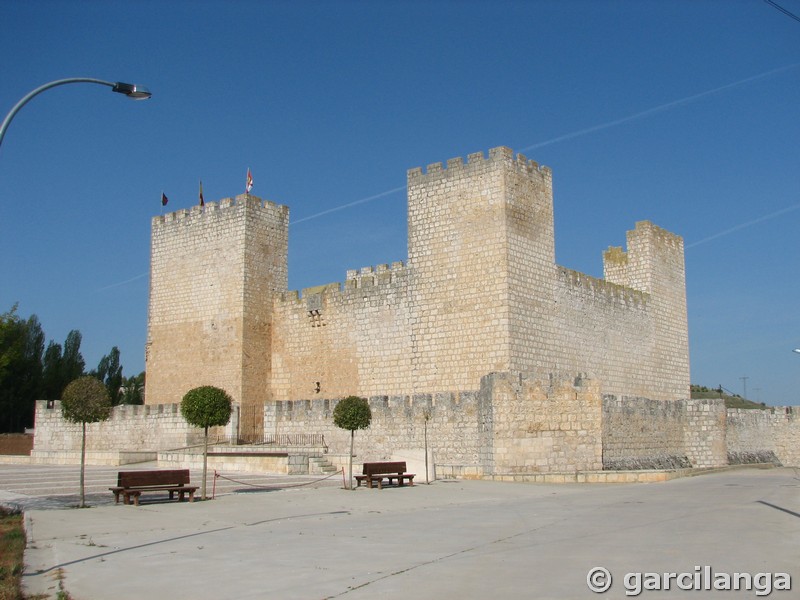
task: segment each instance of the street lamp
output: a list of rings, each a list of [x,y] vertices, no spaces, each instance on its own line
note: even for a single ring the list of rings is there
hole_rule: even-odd
[[[800,348],[796,348],[792,350],[794,351],[792,352],[800,354]]]
[[[0,126],[0,146],[6,131],[11,121],[18,111],[29,101],[35,96],[48,89],[61,85],[72,83],[92,83],[104,85],[111,87],[113,92],[121,93],[132,99],[141,100],[150,98],[151,94],[148,89],[142,86],[138,85],[120,82],[110,82],[102,80],[90,78],[68,78],[50,82],[35,89],[22,98],[11,110],[5,118]]]

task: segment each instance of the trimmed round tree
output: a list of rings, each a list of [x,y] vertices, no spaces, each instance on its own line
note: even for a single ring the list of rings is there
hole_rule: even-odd
[[[80,484],[80,508],[85,507],[85,459],[86,437],[86,423],[105,421],[110,416],[112,407],[111,400],[106,387],[101,381],[94,377],[86,376],[74,380],[67,385],[62,394],[61,406],[63,418],[74,423],[81,423],[82,430]]]
[[[338,427],[344,429],[349,430],[351,434],[351,440],[349,458],[348,464],[349,468],[348,489],[352,489],[352,465],[354,441],[354,431],[358,429],[366,429],[371,424],[371,411],[367,399],[356,396],[349,396],[340,401],[334,409],[333,414],[334,424]]]
[[[228,393],[218,387],[210,386],[202,386],[193,389],[186,393],[182,400],[180,409],[183,417],[190,425],[204,428],[204,458],[202,482],[202,498],[206,499],[207,462],[208,444],[208,427],[228,425],[232,409],[232,400]]]

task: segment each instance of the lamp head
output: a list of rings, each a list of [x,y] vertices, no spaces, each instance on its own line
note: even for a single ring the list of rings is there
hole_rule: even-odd
[[[112,87],[112,91],[123,94],[130,98],[137,100],[141,100],[150,98],[152,94],[146,87],[139,85],[120,82],[116,82]]]

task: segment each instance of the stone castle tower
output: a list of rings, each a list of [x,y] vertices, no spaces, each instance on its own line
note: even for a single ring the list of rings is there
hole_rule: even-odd
[[[269,399],[270,357],[270,332],[274,294],[287,288],[288,208],[245,195],[154,218],[152,222],[151,277],[146,358],[148,403],[178,403],[188,390],[199,385],[216,385],[226,390],[238,401],[249,404],[261,404]]]
[[[604,281],[555,265],[552,171],[502,147],[472,155],[408,171],[408,261],[347,271],[346,282],[287,292],[288,208],[245,195],[153,219],[151,285],[147,356],[147,403],[178,402],[189,388],[207,383],[223,387],[244,406],[279,400],[410,394],[448,390],[458,392],[478,389],[480,378],[491,372],[586,373],[600,381],[606,393],[675,401],[689,396],[688,340],[682,239],[645,221],[628,233],[627,250],[612,247],[604,255]]]

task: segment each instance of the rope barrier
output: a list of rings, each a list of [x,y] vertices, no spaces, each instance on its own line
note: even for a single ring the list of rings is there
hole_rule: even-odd
[[[214,483],[216,488],[216,479],[221,478],[231,482],[259,489],[273,489],[277,487],[282,488],[289,488],[306,486],[326,480],[340,473],[341,472],[344,477],[344,469],[340,469],[324,477],[314,480],[297,484],[278,484],[267,486],[254,484],[233,479],[222,475],[215,471],[214,475],[215,479]]]

